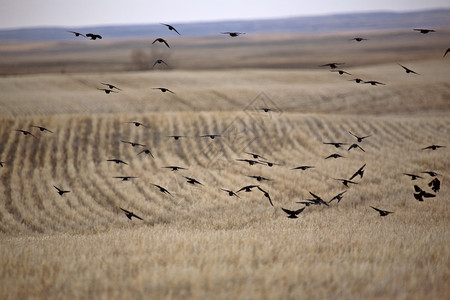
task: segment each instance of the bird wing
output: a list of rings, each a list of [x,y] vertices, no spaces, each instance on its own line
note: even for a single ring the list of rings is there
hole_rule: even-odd
[[[169,48],[170,48],[169,44],[164,40],[163,39],[164,44]]]
[[[297,210],[293,212],[295,215],[299,214],[306,208],[304,207],[302,208]]]
[[[282,210],[286,213],[290,215],[292,215],[296,213],[295,211],[287,210],[289,209],[282,208]]]
[[[383,211],[379,209],[372,206],[370,206],[370,207],[379,212],[381,212]]]

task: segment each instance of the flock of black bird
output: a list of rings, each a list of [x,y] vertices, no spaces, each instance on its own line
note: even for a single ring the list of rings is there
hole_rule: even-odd
[[[347,190],[344,190],[327,201],[312,192],[308,193],[313,197],[296,202],[305,206],[297,210],[290,210],[285,208],[281,208],[289,217],[294,219],[308,207],[314,205],[323,205],[328,206],[336,199],[338,204],[342,199]],[[420,174],[427,174],[434,179],[427,184],[435,194],[426,191],[417,185],[414,185],[414,191],[413,195],[416,200],[421,201],[425,198],[435,197],[440,188],[439,174],[433,171],[424,171]],[[224,188],[219,189],[226,192],[228,196],[240,198],[239,193],[244,192],[248,193],[257,190],[268,200],[270,205],[274,206],[272,199],[269,193],[259,185],[247,185],[235,191]],[[283,164],[268,161],[265,157],[257,153],[251,152],[243,152],[250,157],[236,159],[236,161],[247,163],[249,166],[258,165],[265,165],[270,167]],[[366,152],[358,143],[361,143],[372,135],[359,136],[349,131],[347,132],[356,139],[357,143],[348,144],[343,142],[329,141],[322,144],[333,146],[338,149],[346,147],[348,152],[355,149]],[[335,178],[336,181],[340,181],[347,188],[360,183],[352,180],[358,176],[362,179],[365,171],[366,163],[347,179],[345,178]],[[341,75],[352,75],[338,67],[345,63],[338,63],[334,62],[321,65],[320,67],[329,67],[331,72],[337,72]],[[154,157],[150,149],[144,148],[147,145],[141,143],[121,140],[122,143],[129,144],[133,147],[144,147],[137,155],[145,154]],[[116,93],[123,90],[113,84],[100,82],[106,88],[98,88],[107,94]],[[90,38],[92,40],[102,39],[102,35],[90,33],[86,34],[73,31],[68,31],[78,37]],[[374,85],[386,85],[383,83],[371,80],[366,81],[359,78],[349,80],[358,83],[362,83]],[[248,175],[247,177],[254,179],[260,183],[268,181],[272,181],[272,179],[257,175]],[[134,217],[140,220],[144,220],[134,213],[123,208],[119,207],[130,220]],[[21,129],[16,129],[16,131],[26,136],[30,136],[36,139],[40,139],[29,130]],[[183,176],[188,184],[203,186],[203,184],[194,178]],[[298,170],[305,171],[316,167],[307,165],[302,165],[291,168],[291,170]],[[167,189],[157,184],[151,183],[162,193],[174,197]],[[129,181],[139,177],[131,176],[114,176],[113,178],[123,181]],[[429,150],[433,151],[446,146],[439,145],[431,145],[421,149],[422,151]],[[386,216],[393,212],[370,206],[382,216]],[[129,165],[128,163],[118,158],[114,158],[105,160],[117,164]],[[421,175],[407,173],[403,173],[414,181],[418,179],[425,179]],[[70,191],[54,185],[54,187],[59,195],[62,196]],[[244,34],[243,32],[220,32],[231,37],[237,37]],[[42,132],[54,133],[43,126],[31,125],[30,128],[36,128]],[[213,139],[223,137],[219,134],[206,134],[199,137]],[[188,169],[178,166],[163,166],[172,171],[186,170]],[[333,153],[323,159],[335,158],[333,159],[344,158],[341,154]],[[429,29],[412,29],[423,34],[427,34],[436,31]],[[169,49],[170,47],[166,40],[162,38],[156,38],[152,44],[157,42],[165,44]],[[172,25],[160,23],[172,31],[182,35]],[[148,127],[137,121],[130,121],[125,123],[134,124],[137,127]],[[406,73],[420,74],[400,64]],[[153,88],[164,92],[175,93],[169,89],[164,87]],[[170,135],[169,137],[175,140],[188,137],[181,135]],[[351,38],[358,43],[369,39],[360,37]],[[168,64],[159,58],[153,65],[153,67],[157,64]],[[266,113],[273,110],[270,108],[258,108]],[[0,168],[8,163],[0,160]],[[450,47],[444,52],[444,58],[450,51]]]

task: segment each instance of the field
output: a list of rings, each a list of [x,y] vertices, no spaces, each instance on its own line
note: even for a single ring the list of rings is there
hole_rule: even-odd
[[[42,73],[26,70],[20,62],[17,69],[0,78],[0,161],[6,162],[0,171],[0,299],[128,299],[132,298],[271,299],[425,299],[448,299],[450,294],[449,275],[450,234],[449,230],[450,122],[450,57],[442,58],[444,39],[437,39],[417,51],[417,39],[404,38],[395,43],[383,43],[394,49],[416,49],[416,56],[400,60],[398,54],[363,57],[360,49],[345,45],[345,53],[330,60],[345,61],[350,75],[339,75],[316,65],[329,62],[329,58],[320,59],[314,48],[332,47],[334,37],[327,37],[305,53],[293,55],[307,67],[263,65],[272,55],[262,50],[259,60],[242,68],[227,68],[227,60],[216,61],[207,55],[216,46],[200,51],[206,41],[180,41],[189,55],[209,57],[207,66],[195,70],[187,63],[178,69],[124,72],[125,63],[108,69],[104,60],[96,73],[88,68],[55,74],[52,66],[42,67],[48,54],[36,52],[31,64],[43,69]],[[327,200],[346,190],[341,202],[333,201],[328,205],[310,205],[295,219],[289,219],[281,208],[295,210],[304,206],[295,202],[311,198],[309,191]],[[419,203],[413,196],[415,184],[428,191],[432,178],[422,171],[434,171],[440,174],[441,191]],[[258,184],[269,193],[274,207],[258,189],[232,198],[220,188],[235,190],[251,184]],[[251,159],[245,152],[258,153],[277,165],[249,165],[236,159]],[[348,178],[366,163],[365,175],[348,188],[335,179]],[[118,93],[104,94],[100,82],[112,82],[123,90]],[[372,135],[358,144],[366,151],[346,148],[357,141],[348,131],[361,135]],[[143,149],[126,144],[122,140],[144,143],[154,157],[138,153]],[[357,77],[386,83],[377,87],[348,80]],[[144,220],[128,220],[119,207],[132,211]],[[336,141],[350,144],[340,149],[322,143]],[[394,212],[382,218],[371,206]],[[421,74],[406,74],[397,61]],[[432,144],[448,146],[434,151],[421,149]],[[195,178],[204,185],[190,185],[183,176]],[[183,166],[186,170],[172,171],[162,167],[172,165]],[[115,158],[124,160],[129,165],[118,165],[106,160]],[[316,167],[304,171],[291,169],[302,164]],[[418,174],[424,177],[413,181],[402,173]],[[172,195],[162,194],[153,184],[164,186]],[[72,191],[59,196],[53,185]],[[263,176],[273,180],[259,182],[248,175]],[[124,183],[114,176],[138,176]],[[44,126],[54,132],[41,132],[30,125]],[[30,130],[36,137],[22,135],[17,129]],[[345,158],[324,159],[335,151]],[[175,94],[152,89],[158,87],[170,88]],[[199,137],[207,134],[221,134],[215,139]],[[129,121],[139,121],[147,127],[136,127]],[[254,40],[248,47],[256,50],[260,45]],[[381,36],[386,40],[393,40],[390,32]],[[170,135],[187,136],[175,141]],[[21,46],[31,50],[37,43]],[[128,50],[117,56],[125,60]],[[77,60],[75,50],[68,59]]]

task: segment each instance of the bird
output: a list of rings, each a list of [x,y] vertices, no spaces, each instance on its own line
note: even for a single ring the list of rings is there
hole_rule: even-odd
[[[226,34],[230,36],[231,37],[236,37],[240,35],[244,34],[246,33],[238,32],[221,32],[221,34]]]
[[[424,150],[428,150],[426,149],[437,150],[439,148],[444,148],[447,146],[434,145],[430,145],[432,146],[428,146],[424,148],[421,149]]]
[[[342,200],[343,196],[343,194],[347,192],[348,191],[344,191],[340,193],[335,196],[330,200],[327,202],[330,203],[333,201],[336,200],[338,201],[338,203]]]
[[[362,136],[358,136],[353,133],[349,131],[348,131],[350,134],[356,138],[358,142],[361,142],[365,139],[372,136],[373,135]]]
[[[420,74],[404,66],[400,64],[399,64],[405,71],[407,73],[413,73],[419,75],[420,75]]]
[[[253,160],[247,159],[236,159],[237,161],[241,161],[246,162],[251,166],[257,164],[262,164],[261,162]]]
[[[423,34],[426,34],[431,32],[435,32],[435,30],[429,29],[413,29],[414,31],[418,31]]]
[[[147,127],[147,126],[139,122],[135,121],[129,121],[131,122],[127,122],[125,123],[130,123],[135,125],[137,127],[141,126],[146,127]]]
[[[364,169],[366,165],[367,164],[365,164],[348,179],[351,180],[355,177],[359,175],[360,177],[361,178],[362,178],[365,170]]]
[[[438,178],[434,178],[433,180],[428,183],[428,187],[429,185],[435,193],[438,192],[439,192],[440,188],[440,182]]]
[[[127,144],[129,144],[133,147],[140,146],[146,146],[146,145],[135,142],[131,142],[122,140],[120,141]],[[141,125],[143,124],[138,123]],[[140,125],[135,125],[138,126]]]
[[[335,153],[333,154],[332,154],[325,158],[326,159],[333,158],[338,159],[336,158],[345,157],[339,154]]]
[[[326,63],[328,64],[320,65],[320,67],[325,67],[327,66],[331,68],[332,69],[336,69],[338,65],[342,65],[346,63]]]
[[[266,164],[270,167],[274,166],[275,165],[281,165],[281,164],[273,162],[266,161],[264,160],[260,160],[261,163]]]
[[[416,180],[418,178],[422,179],[424,178],[418,175],[408,173],[404,173],[402,174],[410,177],[411,177],[411,180]]]
[[[81,36],[86,37],[84,34],[78,32],[72,31],[66,31],[72,33],[77,37]]]
[[[122,164],[128,165],[129,164],[119,159],[109,159],[106,161],[115,162],[117,164],[123,163]]]
[[[167,136],[173,138],[174,140],[178,140],[178,139],[186,137],[187,136],[175,135],[169,135],[171,136]]]
[[[336,179],[334,180],[340,181],[342,182],[344,186],[349,187],[348,184],[357,184],[359,183],[350,180],[344,179]]]
[[[445,52],[443,56],[444,58],[446,56],[449,51],[450,53],[450,48],[448,48]]]
[[[288,218],[293,218],[291,219],[298,218],[297,215],[301,213],[306,208],[304,207],[295,211],[290,210],[283,208],[282,209],[284,212],[288,214]]]
[[[165,88],[160,88],[162,87],[158,88],[154,88],[152,89],[157,89],[164,93],[167,92],[171,92],[169,93],[176,94],[174,92],[169,89]]]
[[[265,107],[258,107],[260,108],[256,108],[256,110],[260,110],[266,112],[274,111],[276,110],[271,108]]]
[[[36,135],[35,137],[31,132],[25,130],[19,129],[17,130],[15,130],[15,131],[23,133],[25,136],[30,135],[37,139]]]
[[[102,36],[97,34],[89,33],[85,35],[87,36],[85,37],[88,37],[92,40],[96,40],[98,37],[98,39],[102,39]]]
[[[267,159],[262,156],[256,153],[250,152],[245,152],[244,150],[244,154],[245,153],[252,156],[254,159],[262,159],[266,160]]]
[[[330,70],[330,72],[337,72],[341,75],[345,74],[350,75],[351,75],[351,74],[343,70],[336,70],[332,69],[334,70]]]
[[[339,148],[344,145],[348,145],[349,144],[338,142],[325,142],[322,144],[326,144],[336,146],[334,147]]]
[[[364,152],[365,152],[365,150],[357,144],[353,143],[355,144],[353,144],[348,148],[348,152],[349,151],[354,148],[358,148]]]
[[[171,169],[171,171],[185,170],[187,169],[182,167],[176,166],[166,166],[161,168],[166,168]]]
[[[379,212],[380,216],[386,216],[391,213],[394,213],[389,211],[379,209],[372,206],[369,206],[372,208],[378,212]]]
[[[143,220],[142,218],[134,214],[134,213],[119,207],[125,214],[127,218],[129,218],[131,221],[132,217],[138,218],[137,219]]]
[[[111,88],[111,90],[115,88],[115,89],[119,90],[123,90],[114,85],[109,83],[102,83],[102,82],[100,83],[109,87],[110,90]]]
[[[156,64],[166,64],[164,65],[168,66],[166,62],[165,62],[161,59],[157,59],[154,63],[152,67],[152,70],[154,68]]]
[[[107,94],[114,93],[119,93],[110,89],[102,88],[97,88],[98,90],[102,90],[103,91]]]
[[[266,178],[262,176],[248,175],[247,177],[256,179],[258,181],[270,181],[273,179]]]
[[[137,178],[139,177],[129,176],[118,176],[114,177],[111,178],[115,178],[122,179],[122,181],[129,181],[131,179]]]
[[[316,168],[313,166],[308,166],[304,165],[306,166],[300,166],[292,168],[291,170],[306,170],[312,168]]]
[[[207,137],[211,139],[215,139],[217,137],[221,137],[221,135],[215,134],[205,134],[207,135],[203,135],[199,137]]]
[[[236,193],[238,193],[242,191],[249,192],[251,192],[253,188],[258,187],[260,186],[257,185],[247,185],[249,186],[245,186],[238,190]]]
[[[274,206],[272,201],[268,192],[262,189],[261,187],[257,186],[258,189],[262,192],[263,192],[264,195],[267,199],[268,197],[269,203],[270,201],[271,206]]]
[[[62,196],[66,193],[67,193],[71,192],[67,190],[64,190],[54,185],[54,188],[57,190],[59,195]]]
[[[174,27],[168,24],[160,23],[161,24],[168,27],[168,28],[171,32],[173,30],[174,31],[179,35],[181,35]]]
[[[329,204],[320,197],[311,192],[309,192],[312,197],[313,195],[314,199],[307,199],[308,201],[313,202],[313,204],[321,205],[322,204],[326,204],[324,205],[329,206]]]
[[[42,132],[47,131],[51,133],[54,133],[48,129],[44,127],[40,126],[31,125],[31,127],[37,128]]]
[[[320,205],[320,203],[317,203],[313,201],[300,201],[295,203],[304,204],[305,206],[316,205]]]
[[[233,196],[240,198],[234,191],[226,189],[221,188],[221,190],[227,192],[230,197]]]
[[[352,79],[348,81],[355,81],[356,83],[360,83],[364,81],[365,80],[358,78],[354,78],[356,79]]]
[[[374,86],[381,85],[386,85],[386,84],[376,81],[365,81],[362,83],[369,84],[370,84]]]
[[[433,194],[427,192],[423,190],[419,187],[416,184],[414,187],[417,193],[415,193],[413,194],[415,199],[421,202],[424,202],[423,197],[427,198],[431,198],[436,196],[437,195]]]
[[[435,177],[441,175],[433,171],[422,171],[424,172],[420,172],[422,173],[430,175],[431,177]]]
[[[164,43],[168,48],[170,48],[169,44],[162,38],[157,38],[151,43],[154,44],[156,42]]]
[[[187,180],[187,182],[193,185],[197,184],[202,185],[204,185],[195,179],[188,177],[184,176]]]
[[[156,184],[151,184],[154,186],[158,188],[160,192],[168,194],[168,195],[172,196],[172,195],[168,190],[161,186]]]
[[[360,42],[364,40],[368,40],[369,39],[358,37],[356,37],[349,40],[354,40],[358,42]]]
[[[3,161],[0,161],[0,167],[4,167],[3,163],[4,164],[7,162]]]
[[[150,154],[152,157],[153,159],[154,157],[152,153],[149,149],[145,149],[141,151],[136,155],[139,155],[143,153],[146,154]]]

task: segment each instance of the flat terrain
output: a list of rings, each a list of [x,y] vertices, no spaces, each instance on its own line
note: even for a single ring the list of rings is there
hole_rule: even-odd
[[[348,75],[340,75],[323,68],[306,69],[256,68],[200,70],[179,69],[149,71],[11,75],[0,78],[0,161],[6,162],[0,171],[0,299],[75,299],[185,298],[330,299],[449,299],[450,236],[449,227],[450,125],[450,61],[438,50],[435,55],[400,62],[422,75],[408,74],[392,59],[352,65],[346,58]],[[342,191],[347,191],[339,203],[307,206],[297,219],[288,219],[280,207],[294,210],[305,206],[296,202],[311,198],[310,191],[327,201]],[[414,184],[430,192],[427,184],[433,179],[423,171],[434,171],[440,174],[441,190],[423,202],[414,199]],[[235,190],[249,184],[258,184],[269,193],[274,207],[258,189],[232,198],[220,188]],[[256,152],[277,165],[249,165],[236,159],[252,158],[244,152]],[[365,175],[348,188],[335,179],[348,178],[365,163]],[[370,136],[359,144],[365,151],[347,148],[357,140],[347,132]],[[101,82],[111,82],[122,89],[119,93],[105,94]],[[144,149],[126,144],[121,140],[144,143],[154,157],[138,153]],[[387,84],[375,86],[348,81],[357,77]],[[119,207],[132,211],[144,220],[128,220]],[[395,212],[382,218],[371,206]],[[203,186],[190,185],[183,176],[196,178]],[[421,149],[432,144],[448,146],[434,151]],[[114,158],[123,159],[129,165],[119,165],[105,160]],[[343,142],[349,144],[339,149],[323,142]],[[72,191],[60,197],[53,185]],[[302,164],[316,167],[305,171],[291,169]],[[273,180],[259,182],[248,175],[260,175]],[[175,172],[162,167],[171,165],[188,168]],[[402,173],[413,173],[424,177],[413,181]],[[122,182],[114,176],[137,176],[133,180]],[[54,132],[41,132],[30,125],[44,126]],[[172,195],[163,194],[153,184],[164,186]],[[22,135],[17,129],[30,130],[36,137]],[[335,151],[345,158],[324,159]],[[221,134],[217,139],[201,138],[204,134]],[[175,94],[152,89],[158,87],[170,88]],[[136,127],[129,121],[139,121],[147,127]],[[170,135],[187,136],[176,141]]]

